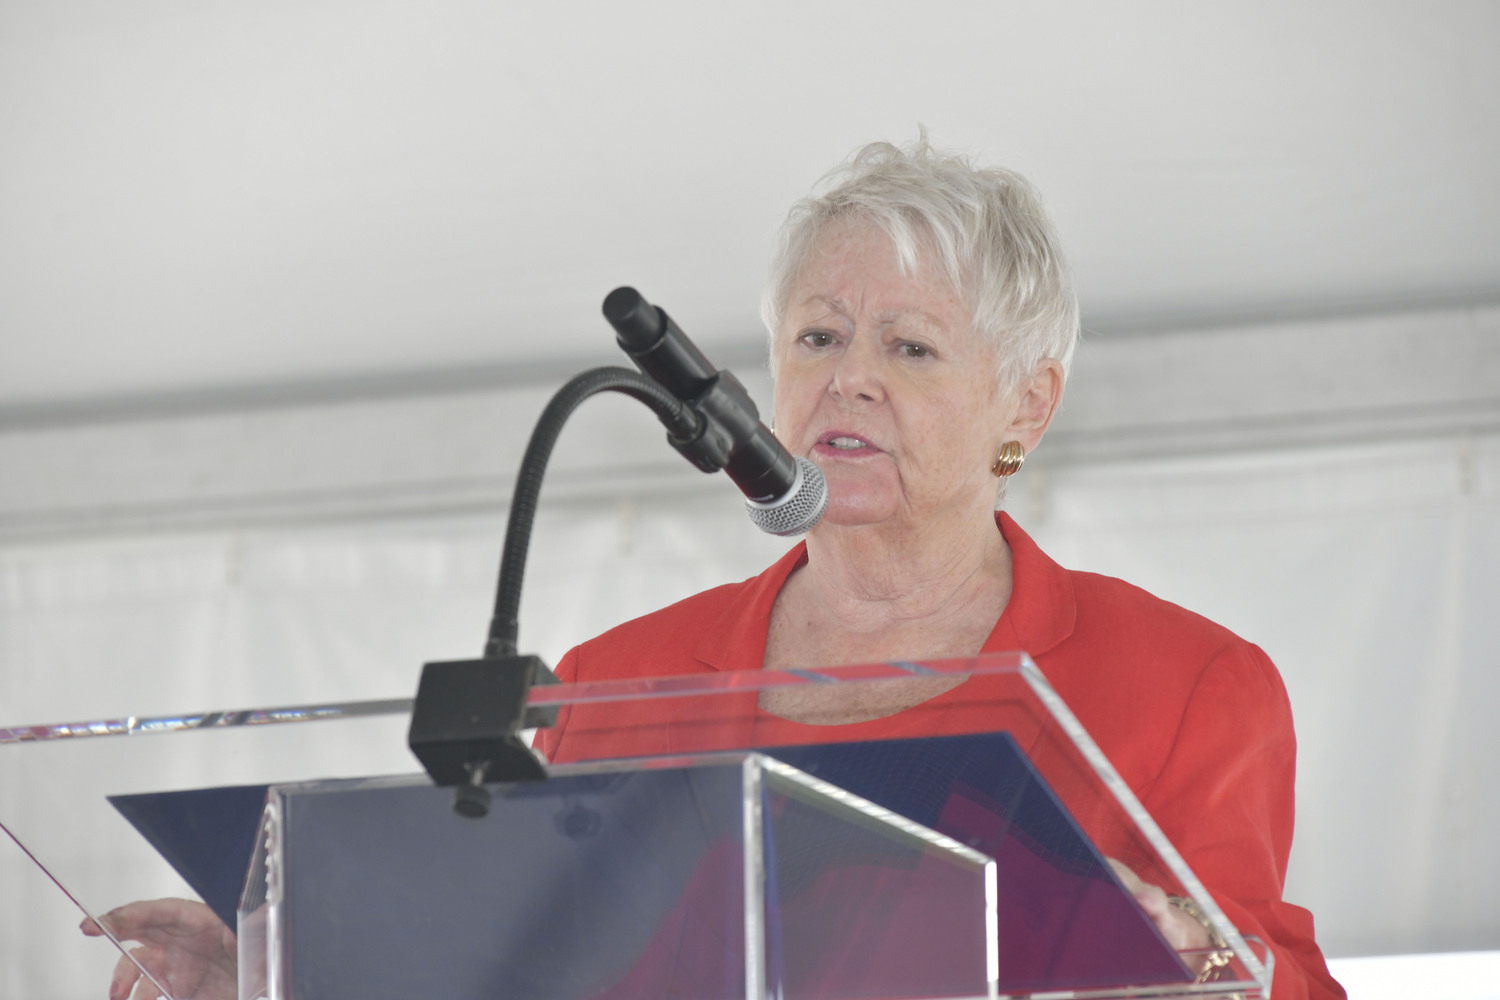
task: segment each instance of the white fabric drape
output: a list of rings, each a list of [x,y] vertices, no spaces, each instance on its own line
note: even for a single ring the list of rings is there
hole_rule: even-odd
[[[1500,615],[1500,436],[1026,471],[1015,484],[1007,507],[1058,562],[1125,578],[1257,640],[1278,663],[1291,693],[1301,745],[1298,827],[1287,895],[1314,910],[1325,950],[1336,955],[1494,948],[1500,940],[1500,863],[1491,843],[1500,827],[1500,737],[1492,720],[1500,703]],[[422,661],[477,655],[487,622],[501,537],[500,518],[448,517],[10,547],[0,553],[0,724],[412,694]],[[545,501],[532,546],[520,644],[553,662],[573,642],[702,588],[757,572],[786,545],[754,533],[726,484],[675,499]],[[106,945],[72,938],[75,914],[8,844],[0,841],[1,934],[11,958],[0,966],[0,985],[8,995],[95,996],[111,963]],[[223,752],[229,734],[190,734],[158,762],[157,787],[190,786],[201,772],[197,756]],[[127,861],[85,837],[74,844],[44,844],[109,885],[101,870]],[[0,781],[50,766],[46,746],[0,747]],[[414,770],[398,738],[351,761],[378,770]],[[171,878],[152,876],[162,891],[183,891]],[[133,873],[119,891],[138,891],[142,877]]]

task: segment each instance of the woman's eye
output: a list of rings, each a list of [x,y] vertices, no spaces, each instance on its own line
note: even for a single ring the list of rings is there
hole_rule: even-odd
[[[897,350],[904,356],[910,358],[921,358],[929,356],[931,352],[927,346],[916,343],[902,343]]]
[[[800,341],[806,345],[812,347],[826,347],[831,346],[834,342],[834,338],[832,334],[826,331],[808,331],[801,335]]]

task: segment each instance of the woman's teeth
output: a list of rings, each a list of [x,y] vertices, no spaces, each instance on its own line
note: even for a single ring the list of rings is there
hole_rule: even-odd
[[[844,437],[838,437],[831,440],[829,444],[835,448],[849,450],[857,449],[865,446],[866,442],[856,438]]]

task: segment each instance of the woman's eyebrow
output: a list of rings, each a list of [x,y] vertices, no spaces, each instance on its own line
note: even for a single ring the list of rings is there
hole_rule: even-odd
[[[845,318],[852,318],[851,308],[842,300],[835,297],[820,295],[813,295],[804,300],[803,305],[821,305]]]
[[[915,317],[928,326],[941,329],[945,328],[944,322],[937,316],[919,306],[914,305],[898,307],[881,312],[875,317],[878,324],[886,325],[904,318]],[[822,295],[812,295],[803,301],[802,306],[821,305],[847,319],[853,318],[851,307],[843,300],[837,297]]]
[[[888,310],[878,315],[876,320],[882,325],[890,325],[904,319],[916,319],[923,327],[939,330],[947,330],[947,324],[939,317],[917,306],[910,306]]]

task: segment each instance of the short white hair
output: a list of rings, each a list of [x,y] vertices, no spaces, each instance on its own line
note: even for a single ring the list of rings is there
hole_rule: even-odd
[[[1079,312],[1070,271],[1036,189],[1020,174],[1001,168],[976,168],[967,158],[931,148],[923,130],[916,141],[901,148],[886,142],[870,143],[822,178],[811,195],[793,206],[781,230],[762,297],[761,315],[770,334],[774,365],[778,332],[795,280],[824,228],[834,220],[853,219],[870,222],[890,237],[903,272],[911,275],[925,259],[972,308],[974,329],[990,341],[997,359],[997,380],[1007,392],[1021,384],[1045,358],[1057,359],[1066,375],[1079,337]]]

